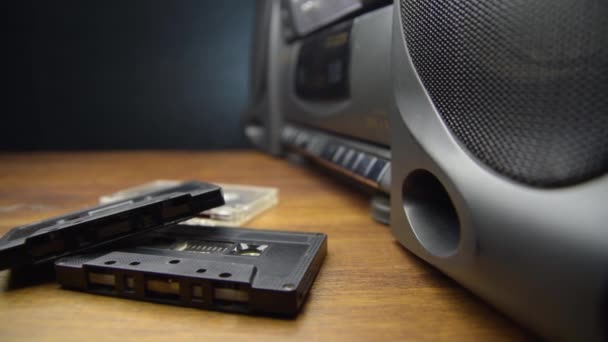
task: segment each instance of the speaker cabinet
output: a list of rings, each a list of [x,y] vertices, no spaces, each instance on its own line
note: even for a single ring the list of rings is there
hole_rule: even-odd
[[[540,335],[553,340],[599,341],[608,339],[608,216],[608,40],[608,2],[587,0],[473,1],[448,0],[395,0],[391,58],[396,109],[390,114],[392,161],[391,207],[391,228],[394,235],[405,247]]]
[[[250,80],[250,103],[247,110],[243,116],[243,122],[245,135],[254,146],[266,152],[276,155],[281,153],[280,131],[282,122],[281,116],[280,89],[280,71],[281,63],[280,58],[286,54],[285,49],[284,34],[282,25],[280,0],[258,0],[256,4],[256,10],[254,40],[252,48],[252,54]]]

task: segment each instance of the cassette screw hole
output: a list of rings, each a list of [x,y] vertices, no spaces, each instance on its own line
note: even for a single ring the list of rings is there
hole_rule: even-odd
[[[172,264],[176,264],[180,263],[180,260],[174,259],[175,260],[170,260],[169,263]]]
[[[285,284],[281,287],[285,290],[293,290],[295,289],[295,285],[290,283],[289,284]]]
[[[132,262],[128,265],[136,266],[140,264],[140,262],[135,261],[133,262]]]
[[[117,262],[115,261],[112,260],[104,262],[104,264],[109,265],[115,264]]]
[[[227,272],[226,272],[219,274],[219,277],[224,278],[228,278],[232,276],[232,274]]]
[[[200,268],[202,269],[197,269],[196,272],[199,273],[205,273],[206,271],[206,269]]]

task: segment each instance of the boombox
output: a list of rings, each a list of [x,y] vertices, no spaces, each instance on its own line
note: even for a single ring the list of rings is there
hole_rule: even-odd
[[[255,104],[248,114],[246,132],[264,149],[278,155],[286,150],[302,154],[321,165],[390,195],[390,225],[394,236],[402,245],[539,335],[553,340],[608,340],[608,176],[608,24],[608,3],[589,0],[470,1],[450,0],[397,0],[393,3],[362,1],[311,1],[264,2],[266,17],[258,22],[258,41],[266,45],[258,62]]]
[[[252,103],[245,117],[245,133],[254,144],[273,154],[296,152],[331,170],[349,178],[375,192],[387,194],[390,190],[390,144],[389,113],[392,95],[390,65],[392,18],[392,6],[390,1],[368,1],[350,0],[332,1],[291,0],[287,1],[258,1],[257,22],[253,55],[251,85]]]

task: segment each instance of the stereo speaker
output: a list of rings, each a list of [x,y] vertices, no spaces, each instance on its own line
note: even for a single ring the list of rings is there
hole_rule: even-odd
[[[405,247],[540,335],[553,340],[607,340],[608,317],[608,104],[608,2],[588,0],[497,0],[475,1],[447,0],[395,0],[391,54],[395,107],[390,116],[392,160],[391,231]]]

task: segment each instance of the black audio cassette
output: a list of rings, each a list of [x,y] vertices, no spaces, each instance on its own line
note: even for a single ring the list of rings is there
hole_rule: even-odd
[[[4,269],[33,264],[41,264],[72,253],[81,251],[155,229],[191,218],[200,212],[224,204],[221,188],[213,184],[191,181],[180,185],[124,200],[95,207],[12,229],[0,239],[0,269]]]
[[[64,288],[125,298],[217,310],[294,317],[299,311],[325,258],[327,247],[327,236],[320,233],[308,233],[286,232],[228,227],[206,227],[174,225],[139,236],[131,247],[128,243],[122,248],[66,257],[55,261],[57,280]]]

